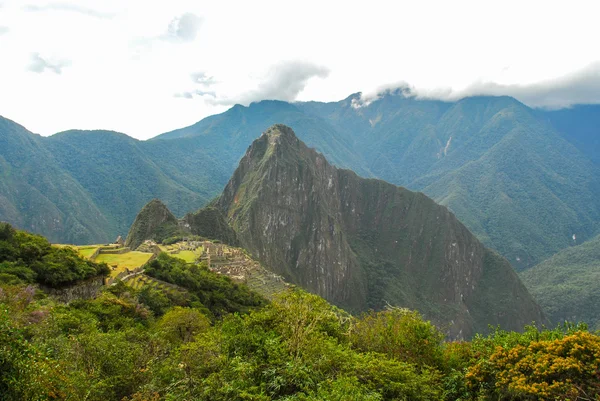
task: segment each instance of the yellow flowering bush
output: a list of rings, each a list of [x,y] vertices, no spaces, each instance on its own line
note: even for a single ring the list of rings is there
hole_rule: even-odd
[[[578,331],[559,339],[534,341],[527,345],[517,345],[511,348],[497,347],[488,359],[484,359],[473,365],[467,371],[466,378],[469,388],[482,395],[495,394],[499,400],[517,400],[521,399],[536,400],[600,400],[600,337],[584,331]]]

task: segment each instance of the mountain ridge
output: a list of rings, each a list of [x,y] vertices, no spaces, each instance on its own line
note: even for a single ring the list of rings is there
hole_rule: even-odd
[[[370,308],[381,309],[386,302],[418,310],[437,323],[450,325],[451,336],[459,338],[487,329],[487,324],[499,324],[510,327],[545,321],[543,315],[506,260],[481,245],[447,208],[436,204],[422,193],[415,193],[380,180],[359,178],[354,172],[332,167],[323,156],[302,143],[289,127],[276,125],[267,130],[250,146],[223,192],[213,205],[221,209],[236,232],[242,246],[277,274],[343,307],[356,312]]]

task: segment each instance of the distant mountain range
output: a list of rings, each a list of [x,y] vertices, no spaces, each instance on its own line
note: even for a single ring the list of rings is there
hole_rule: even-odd
[[[195,213],[196,219],[185,218],[187,229],[194,232],[205,226],[222,240],[237,239],[242,246],[270,270],[281,275],[289,282],[311,291],[352,312],[383,309],[387,304],[416,309],[443,328],[451,338],[465,338],[487,330],[489,324],[517,330],[534,321],[538,324],[547,323],[540,308],[531,297],[508,262],[496,253],[485,248],[449,211],[424,195],[375,179],[365,179],[348,170],[335,168],[321,155],[301,142],[290,128],[283,125],[274,125],[252,143],[220,196],[210,206]],[[176,219],[159,200],[153,200],[141,210],[130,231],[126,243],[140,243],[145,239],[160,239],[177,228]],[[229,223],[235,234],[224,237]]]
[[[281,123],[292,127],[308,145],[315,148],[336,166],[351,169],[363,177],[375,177],[425,193],[449,208],[485,244],[499,251],[518,269],[530,267],[573,243],[573,234],[581,241],[598,234],[600,226],[600,165],[598,132],[599,106],[582,106],[556,111],[533,110],[509,97],[473,97],[454,102],[420,100],[400,94],[389,94],[363,106],[359,95],[355,94],[339,102],[327,103],[314,102],[298,103],[263,101],[246,107],[237,105],[224,113],[206,118],[194,125],[164,134],[147,141],[139,141],[118,133],[102,131],[69,131],[46,138],[35,135],[12,121],[0,118],[0,218],[23,228],[44,234],[53,242],[105,242],[127,231],[141,207],[153,198],[160,198],[178,217],[203,205],[220,192],[250,143],[272,124]]]

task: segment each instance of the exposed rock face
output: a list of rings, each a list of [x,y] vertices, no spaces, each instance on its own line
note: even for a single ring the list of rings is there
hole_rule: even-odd
[[[187,214],[183,219],[185,225],[193,235],[197,235],[211,239],[216,239],[233,246],[237,246],[238,242],[237,237],[235,232],[227,222],[225,217],[221,210],[210,206],[208,207],[202,208],[195,212]]]
[[[68,303],[75,300],[96,298],[104,286],[104,277],[94,277],[87,280],[79,282],[76,284],[61,288],[41,287],[44,291],[61,302]]]
[[[183,232],[183,229],[179,227],[178,220],[161,201],[157,199],[153,199],[149,203],[145,205],[137,216],[129,231],[125,244],[128,248],[135,249],[146,240],[151,240],[159,242],[169,237],[177,235]]]
[[[353,312],[382,308],[387,303],[419,310],[427,317],[447,329],[449,336],[456,338],[467,337],[486,330],[488,324],[499,324],[506,329],[521,329],[525,324],[546,322],[544,316],[507,261],[486,248],[444,207],[437,204],[421,193],[415,193],[379,180],[361,178],[351,171],[338,169],[330,165],[322,155],[306,147],[287,126],[274,125],[250,146],[220,198],[215,203],[227,216],[242,246],[275,272],[284,276],[287,281],[297,284]]]

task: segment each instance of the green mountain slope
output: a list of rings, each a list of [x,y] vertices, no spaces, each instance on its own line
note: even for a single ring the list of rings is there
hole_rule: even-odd
[[[267,266],[290,281],[324,297],[334,303],[354,311],[382,308],[386,303],[417,309],[439,324],[446,325],[452,337],[470,336],[477,331],[485,331],[488,324],[500,324],[504,327],[519,327],[532,321],[544,322],[543,315],[506,260],[486,248],[444,207],[438,205],[424,195],[377,180],[360,178],[351,171],[336,169],[321,155],[305,146],[288,126],[276,125],[268,130],[251,145],[221,196],[214,204],[226,213],[242,245]]]
[[[153,199],[141,209],[130,228],[125,243],[128,248],[135,249],[139,246],[146,240],[152,240],[157,242],[161,242],[167,238],[186,233],[180,226],[177,219],[171,212],[164,203],[157,199]]]
[[[135,215],[148,200],[156,197],[164,200],[176,214],[182,214],[191,208],[199,207],[209,200],[174,180],[161,170],[160,163],[169,156],[151,157],[145,152],[144,143],[119,133],[104,131],[68,131],[44,139],[49,150],[60,163],[61,167],[65,170],[85,188],[101,211],[111,222],[111,233],[125,234]]]
[[[564,138],[575,146],[589,158],[597,164],[600,164],[600,105],[577,105],[569,108],[559,110],[539,111],[540,117],[550,123]]]
[[[109,230],[110,224],[83,187],[65,171],[60,166],[53,155],[45,148],[42,138],[29,132],[23,127],[0,116],[0,221],[6,221],[20,228],[45,235],[51,242],[86,243],[94,242],[103,237],[105,232]]]
[[[563,250],[549,259],[522,273],[521,278],[547,314],[548,318],[555,324],[561,323],[566,320],[571,321],[583,321],[588,323],[592,329],[600,330],[600,311],[598,307],[600,303],[600,235],[580,245]]]
[[[237,105],[224,113],[206,118],[191,126],[160,135],[148,142],[186,138],[197,138],[204,148],[216,150],[220,161],[231,168],[229,175],[235,168],[240,158],[252,141],[273,124],[279,123],[288,125],[303,133],[302,138],[309,146],[317,148],[337,166],[354,169],[357,173],[367,176],[372,175],[363,166],[360,155],[352,149],[347,137],[339,132],[323,119],[303,112],[296,105],[280,101],[262,101],[257,103],[253,103],[248,107]]]
[[[598,232],[600,217],[600,171],[583,152],[558,133],[542,112],[533,111],[511,97],[471,97],[452,103],[414,99],[400,94],[384,96],[368,105],[357,108],[352,105],[359,99],[356,94],[341,102],[327,104],[312,102],[297,106],[308,112],[327,119],[332,125],[352,138],[356,151],[361,152],[369,170],[382,179],[411,189],[423,191],[437,201],[447,206],[487,245],[499,251],[519,269],[530,267],[568,245],[573,233],[582,238],[589,238]]]

